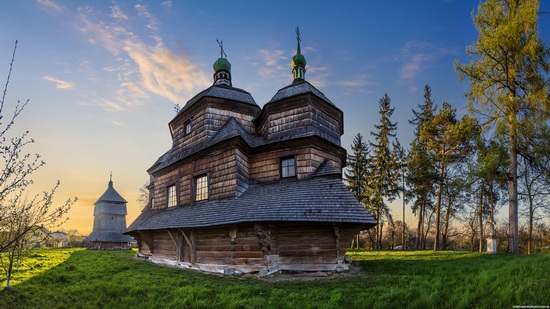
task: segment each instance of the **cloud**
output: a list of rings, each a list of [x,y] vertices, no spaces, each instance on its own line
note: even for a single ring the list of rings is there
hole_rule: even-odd
[[[46,10],[56,13],[67,12],[67,10],[63,5],[59,4],[52,0],[37,0],[36,2],[38,6]]]
[[[327,81],[330,76],[330,67],[328,66],[319,66],[311,65],[307,66],[306,64],[306,79],[312,84],[319,88],[325,87],[328,83],[328,81]]]
[[[431,66],[431,64],[443,57],[450,55],[456,55],[460,52],[456,49],[445,48],[435,43],[420,41],[408,41],[401,49],[399,55],[392,57],[394,61],[402,62],[399,72],[399,77],[402,82],[413,82],[419,74],[425,69]]]
[[[111,7],[111,17],[115,18],[116,19],[128,20],[128,16],[121,10],[119,6],[115,5]]]
[[[416,54],[411,57],[411,59],[407,59],[407,63],[403,64],[400,70],[400,78],[403,80],[409,80],[413,79],[422,71],[422,67],[425,62],[429,60],[429,56],[424,54]]]
[[[170,11],[172,7],[172,1],[165,1],[161,3],[161,7],[162,6],[168,10]]]
[[[346,87],[357,88],[363,87],[367,85],[371,85],[375,83],[369,81],[368,75],[364,74],[361,74],[356,76],[352,79],[337,81],[336,84],[340,86]]]
[[[150,14],[146,5],[137,4],[133,7],[138,11],[137,16],[145,18],[148,22],[149,23],[145,26],[151,30],[151,34],[155,41],[157,42],[161,42],[162,38],[158,35],[159,28],[159,24],[157,20]]]
[[[278,85],[280,83],[284,80],[288,80],[290,72],[290,61],[287,54],[284,50],[276,49],[258,49],[256,55],[252,57],[254,59],[249,59],[250,63],[251,63],[258,67],[258,72],[259,76],[263,79],[270,79],[279,81]]]
[[[41,79],[53,82],[56,84],[56,88],[59,89],[71,89],[75,87],[74,83],[69,82],[55,78],[51,76],[43,76]]]
[[[104,67],[103,71],[114,76],[120,82],[116,96],[105,99],[96,100],[97,105],[111,112],[125,112],[143,104],[150,94],[155,94],[168,99],[175,104],[184,104],[193,94],[211,84],[210,80],[201,69],[200,65],[195,64],[185,55],[175,53],[165,46],[163,39],[159,34],[160,24],[149,11],[147,6],[136,3],[134,15],[124,12],[118,5],[113,5],[108,16],[89,7],[80,7],[77,13],[78,30],[84,34],[88,43],[102,47],[113,55],[117,64]],[[150,44],[143,36],[135,33],[134,28],[140,25],[140,20],[146,20],[145,27],[147,31],[145,35],[154,39]]]
[[[140,42],[126,41],[123,48],[131,59],[137,64],[141,78],[141,82],[148,91],[164,97],[177,104],[187,102],[179,93],[193,93],[196,86],[204,87],[210,83],[202,71],[199,70],[197,66],[186,59],[173,53],[161,44],[154,46],[149,46],[138,43]]]

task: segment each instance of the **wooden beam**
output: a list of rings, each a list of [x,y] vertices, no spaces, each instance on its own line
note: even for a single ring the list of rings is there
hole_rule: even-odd
[[[194,230],[191,230],[190,232],[191,248],[191,263],[195,263],[196,259],[197,252],[196,251],[196,234]]]
[[[179,230],[183,236],[190,247],[192,247],[192,243],[191,242],[183,230]]]
[[[184,230],[179,230],[185,239],[190,248],[190,257],[191,263],[195,263],[196,259],[196,245],[195,234],[194,230],[191,230],[190,233],[189,237],[185,234]]]
[[[181,260],[181,250],[178,239],[177,235],[176,234],[174,239],[174,237],[170,231],[171,230],[165,230],[169,233],[168,234],[174,243],[176,247],[177,253],[177,261],[180,262]]]
[[[339,239],[340,237],[339,233],[339,229],[336,223],[333,223],[333,227],[335,236],[336,254],[337,261],[338,260],[339,260],[340,243]]]

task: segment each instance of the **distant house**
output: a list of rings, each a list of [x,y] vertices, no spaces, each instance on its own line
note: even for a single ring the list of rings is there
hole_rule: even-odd
[[[305,80],[306,62],[298,40],[297,54],[292,58],[294,82],[281,89],[261,109],[247,91],[232,86],[231,66],[224,54],[214,63],[214,84],[190,99],[169,124],[173,142],[172,148],[158,159],[148,171],[150,175],[150,202],[126,232],[138,241],[139,255],[156,262],[220,273],[258,273],[262,275],[280,271],[344,271],[349,268],[345,253],[358,231],[375,226],[375,220],[351,194],[341,179],[346,160],[346,151],[339,142],[344,128],[342,111],[321,92]]]
[[[36,226],[31,229],[31,231],[29,234],[29,239],[25,242],[34,248],[48,247],[48,242],[50,238],[50,232],[43,226]]]
[[[58,231],[51,233],[49,238],[47,242],[47,246],[50,247],[55,248],[59,248],[68,247],[69,245],[69,235],[64,232]]]
[[[94,204],[94,224],[92,233],[84,240],[85,245],[91,249],[122,250],[131,248],[131,243],[136,243],[132,237],[123,234],[126,228],[126,221],[127,209],[126,205],[127,201],[114,189],[113,182],[111,176],[107,189],[99,199]]]

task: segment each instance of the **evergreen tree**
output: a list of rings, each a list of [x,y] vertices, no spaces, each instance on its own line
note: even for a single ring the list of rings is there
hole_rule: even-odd
[[[354,196],[362,203],[364,207],[371,211],[373,210],[369,208],[370,204],[369,202],[370,196],[366,189],[368,188],[369,166],[369,162],[370,150],[367,144],[363,141],[363,137],[359,132],[355,137],[352,145],[351,145],[353,153],[347,156],[347,166],[344,172],[344,178],[347,186]]]
[[[436,221],[435,224],[435,234],[434,250],[442,249],[440,241],[441,215],[442,195],[444,191],[443,187],[446,180],[446,175],[449,164],[462,161],[473,150],[475,137],[478,133],[478,126],[476,120],[466,115],[459,121],[456,117],[456,110],[448,103],[444,102],[441,108],[431,121],[425,123],[422,127],[420,133],[420,141],[426,143],[427,150],[430,152],[430,156],[434,158],[436,162],[438,171],[437,184],[437,194],[435,208]]]
[[[424,230],[424,221],[426,209],[432,207],[433,203],[433,184],[436,183],[437,175],[434,161],[427,149],[426,141],[421,139],[421,131],[425,124],[433,119],[436,108],[431,98],[431,88],[426,84],[424,95],[424,103],[418,105],[419,111],[412,110],[413,114],[413,119],[408,122],[415,127],[415,136],[411,144],[409,154],[406,162],[408,171],[407,176],[407,181],[410,189],[408,194],[408,198],[413,200],[412,209],[414,214],[418,217],[417,234],[415,245],[416,249],[421,249]]]
[[[386,93],[379,103],[380,124],[375,125],[376,132],[370,132],[375,137],[375,141],[369,143],[373,152],[371,161],[373,166],[370,171],[371,175],[371,179],[367,190],[372,192],[370,202],[373,208],[377,222],[376,233],[377,233],[376,246],[377,250],[381,248],[381,241],[383,222],[383,216],[389,221],[392,221],[390,210],[385,200],[392,201],[399,194],[400,172],[399,174],[400,166],[399,159],[396,155],[397,151],[395,149],[400,147],[396,139],[397,122],[391,122],[391,117],[394,111],[390,106],[390,99]]]
[[[543,121],[547,121],[550,102],[548,94],[548,83],[550,67],[548,60],[550,52],[543,44],[538,34],[538,16],[539,0],[488,0],[479,5],[477,12],[473,19],[479,34],[477,41],[465,50],[474,59],[468,64],[455,64],[461,80],[468,79],[470,83],[468,97],[471,111],[487,117],[487,124],[497,124],[497,132],[508,138],[507,145],[509,161],[508,171],[509,229],[509,243],[508,252],[519,253],[518,206],[518,143],[524,133],[521,129],[529,119],[526,115],[539,110]]]
[[[479,233],[480,237],[480,251],[482,250],[483,234],[483,217],[488,216],[489,235],[494,236],[495,234],[494,226],[495,222],[495,207],[505,189],[507,159],[505,146],[503,141],[498,139],[488,140],[480,136],[476,141],[476,159],[470,169],[470,173],[473,178],[471,182],[473,186],[478,183],[479,201],[479,207],[478,212],[480,229]]]

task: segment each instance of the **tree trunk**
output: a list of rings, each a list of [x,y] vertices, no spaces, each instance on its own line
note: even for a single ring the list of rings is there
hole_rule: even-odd
[[[514,254],[519,254],[519,250],[518,207],[517,175],[517,125],[516,112],[512,112],[509,116],[509,152],[510,161],[509,164],[509,178],[508,182],[509,194],[509,237],[508,252]],[[511,100],[515,101],[515,96],[511,95]]]
[[[376,216],[377,222],[376,227],[375,244],[375,249],[379,249],[379,242],[380,226],[381,221],[380,218],[380,207],[379,204],[376,210]]]
[[[533,224],[533,202],[531,196],[529,198],[529,226],[528,250],[528,254],[531,254],[532,250],[532,246]]]
[[[417,230],[417,235],[416,237],[415,248],[420,251],[421,247],[423,231],[423,227],[424,207],[424,201],[422,201],[422,202],[420,205],[418,221]]]
[[[435,233],[434,250],[438,250],[441,249],[440,246],[440,238],[439,240],[440,232],[440,219],[442,195],[443,185],[444,168],[444,164],[443,160],[440,164],[440,168],[439,175],[440,179],[438,181],[438,193],[436,205],[436,216]]]
[[[447,211],[445,219],[445,226],[443,234],[442,244],[442,248],[445,249],[447,248],[448,235],[448,231],[450,223],[450,219],[452,211],[452,204],[454,201],[449,198],[450,199],[448,204]]]
[[[428,218],[428,220],[426,230],[424,234],[423,235],[423,249],[426,249],[426,245],[427,237],[429,233],[429,231],[431,227],[431,220],[435,211],[433,210],[432,210]]]
[[[377,242],[378,244],[377,249],[382,249],[382,241],[383,227],[383,223],[382,221],[379,225],[379,234],[377,236],[377,240],[378,238]]]
[[[523,174],[524,178],[526,193],[527,195],[529,208],[528,211],[529,220],[528,221],[528,234],[527,253],[531,255],[532,249],[533,227],[533,218],[534,214],[533,205],[533,198],[532,185],[534,181],[530,180],[529,168],[527,160],[524,160],[525,165],[525,169]]]
[[[483,230],[483,207],[484,187],[484,183],[482,180],[480,188],[480,195],[479,214],[479,238],[480,236],[479,243],[479,252],[481,253],[483,250],[484,235]]]

